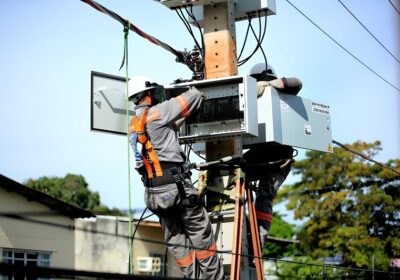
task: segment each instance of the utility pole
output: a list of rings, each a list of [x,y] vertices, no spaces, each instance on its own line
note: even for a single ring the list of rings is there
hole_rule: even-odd
[[[204,73],[206,79],[218,78],[238,75],[236,48],[235,17],[234,0],[228,0],[225,2],[210,4],[203,7],[204,11],[204,19],[203,26],[204,30],[205,52],[205,68]],[[264,279],[262,262],[260,245],[254,205],[252,201],[252,192],[248,189],[246,194],[245,185],[244,174],[240,168],[235,170],[236,183],[235,181],[235,191],[240,195],[235,200],[234,217],[232,237],[232,254],[230,268],[230,279],[235,280],[250,278],[249,261],[241,258],[242,252],[248,252],[243,248],[248,246],[247,241],[247,226],[244,203],[240,198],[242,198],[247,195],[250,220],[254,254],[259,258],[255,260],[256,266],[256,276],[258,280]],[[206,157],[207,161],[213,161],[224,157],[236,155],[242,156],[242,141],[241,137],[226,140],[210,142],[206,142]],[[210,181],[218,180],[223,181],[221,174],[211,174]],[[222,220],[225,218],[221,215]]]
[[[238,74],[238,70],[236,56],[236,36],[235,29],[234,6],[233,0],[204,6],[204,30],[205,52],[205,78],[207,79],[234,76]],[[241,155],[241,138],[236,138],[223,141],[211,142],[206,142],[206,155],[207,161],[212,161],[226,156],[237,155]]]

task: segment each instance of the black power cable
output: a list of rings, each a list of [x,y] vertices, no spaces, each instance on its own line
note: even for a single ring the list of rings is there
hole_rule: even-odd
[[[255,37],[257,43],[256,46],[250,55],[242,60],[238,62],[238,66],[241,66],[250,60],[253,56],[260,48],[266,33],[267,25],[267,11],[265,11],[264,27],[262,29],[261,19],[261,15],[260,11],[258,14],[259,22],[259,36],[256,35],[251,23],[251,19],[249,16],[249,28],[252,29],[254,37]]]
[[[11,219],[50,226],[53,226],[59,228],[63,228],[69,230],[77,230],[94,234],[102,234],[108,236],[118,237],[130,239],[129,236],[110,233],[108,232],[102,232],[95,230],[91,230],[83,228],[79,228],[72,225],[67,225],[50,222],[46,221],[36,220],[15,214],[7,213],[0,213],[0,217],[3,217]],[[374,272],[385,273],[389,274],[394,272],[383,271],[379,270],[373,270],[357,268],[346,267],[330,265],[316,264],[287,260],[265,257],[260,257],[248,254],[238,253],[233,253],[232,251],[222,250],[211,250],[212,252],[216,252],[220,254],[238,255],[244,257],[253,258],[260,258],[264,260],[270,260],[279,262],[283,262],[296,264],[300,264],[313,266],[326,267],[336,268],[349,270],[360,271]],[[196,250],[200,250],[207,251],[203,248],[199,248],[194,246],[190,246],[170,243],[163,241],[141,238],[134,238],[136,240],[144,242],[169,246],[171,245],[184,247]],[[3,269],[2,265],[0,265],[0,271],[4,270]]]
[[[400,92],[400,88],[397,87],[375,71],[367,65],[357,57],[348,50],[336,40],[325,31],[312,20],[299,9],[290,1],[286,0],[289,4],[311,23],[330,39],[338,46],[357,61],[371,72],[382,80],[393,88],[399,92]]]
[[[347,11],[366,31],[375,39],[375,41],[379,43],[398,63],[400,63],[400,60],[391,52],[380,42],[362,22],[357,18],[341,0],[338,0],[338,1]]]
[[[389,2],[399,15],[400,15],[400,12],[396,7],[391,0],[388,0]]]

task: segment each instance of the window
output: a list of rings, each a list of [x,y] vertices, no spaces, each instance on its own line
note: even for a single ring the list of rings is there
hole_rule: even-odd
[[[31,251],[17,250],[3,249],[2,262],[8,264],[12,264],[17,267],[15,276],[11,274],[2,276],[2,280],[12,280],[16,279],[21,280],[32,280],[37,278],[31,277],[22,268],[25,266],[29,269],[30,268],[39,266],[44,267],[50,267],[51,256],[49,252],[39,252]],[[46,279],[44,278],[38,278],[41,279]],[[19,266],[21,269],[18,269]]]

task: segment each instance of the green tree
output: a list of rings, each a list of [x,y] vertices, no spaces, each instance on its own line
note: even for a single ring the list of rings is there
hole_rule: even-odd
[[[68,174],[64,178],[54,177],[41,177],[38,179],[30,179],[25,182],[25,185],[54,197],[63,201],[74,205],[78,207],[92,211],[98,214],[105,214],[119,215],[123,214],[117,209],[111,209],[101,204],[99,192],[93,192],[89,190],[88,185],[84,177],[80,175]]]
[[[269,236],[277,237],[278,238],[292,240],[296,233],[295,226],[283,220],[282,216],[278,213],[274,212],[273,217],[273,222],[270,231]],[[291,256],[295,254],[296,247],[295,244],[286,243],[278,242],[268,241],[265,245],[263,252],[263,254],[269,257],[274,258],[279,258],[285,256]]]
[[[279,195],[288,198],[287,208],[293,210],[296,219],[305,219],[306,221],[298,236],[303,254],[316,259],[321,259],[331,256],[342,256],[345,266],[371,269],[373,258],[375,269],[388,271],[391,257],[400,257],[400,177],[395,173],[376,164],[371,163],[342,148],[335,148],[333,154],[312,151],[306,152],[306,159],[295,162],[292,171],[295,175],[301,175],[300,181],[294,184],[283,187]],[[357,142],[346,146],[351,150],[359,152],[373,158],[381,151],[380,141],[372,143]],[[387,161],[386,165],[400,171],[400,159]]]

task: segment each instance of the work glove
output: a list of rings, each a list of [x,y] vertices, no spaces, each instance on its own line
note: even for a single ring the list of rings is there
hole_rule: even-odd
[[[271,86],[280,91],[281,92],[289,94],[296,95],[300,91],[302,87],[302,83],[299,79],[295,78],[287,78],[283,77],[283,78],[276,79],[269,81],[261,81],[257,82],[257,98],[259,98],[263,95],[264,91],[267,86]]]

